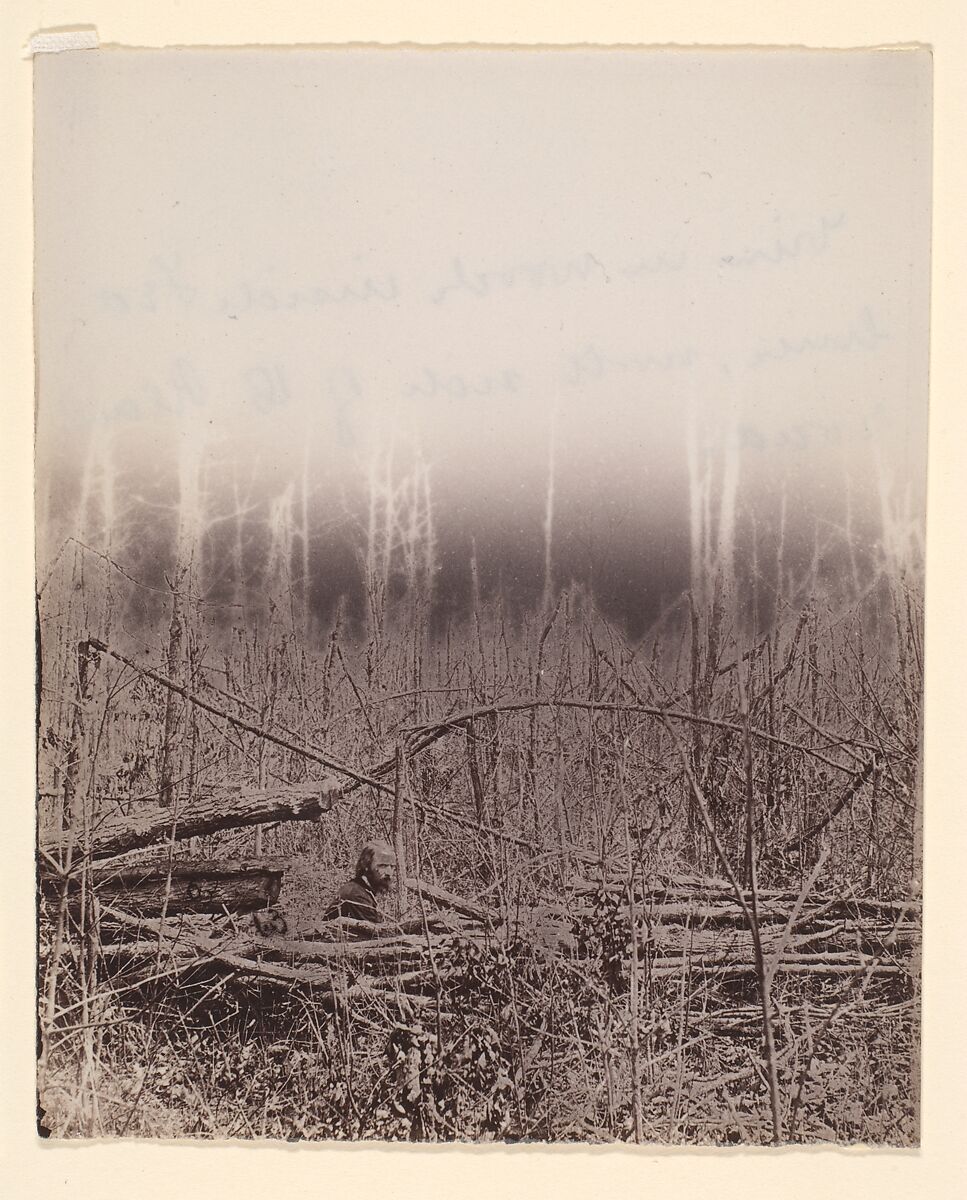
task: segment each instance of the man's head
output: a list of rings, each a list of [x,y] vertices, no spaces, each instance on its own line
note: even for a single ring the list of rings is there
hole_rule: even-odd
[[[391,846],[384,841],[375,840],[367,843],[361,850],[356,868],[355,878],[366,885],[375,893],[385,893],[393,887],[396,878],[397,864],[396,856]]]

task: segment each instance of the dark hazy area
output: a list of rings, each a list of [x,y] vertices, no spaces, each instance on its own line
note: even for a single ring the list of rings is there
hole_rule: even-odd
[[[234,603],[260,608],[290,591],[305,598],[321,632],[330,624],[341,597],[348,617],[359,623],[365,618],[365,551],[369,496],[361,480],[332,489],[315,486],[310,472],[305,510],[297,488],[279,488],[279,463],[271,463],[241,494],[211,469],[199,496],[193,586],[216,620],[229,624],[240,618]],[[688,473],[680,467],[657,478],[644,474],[630,484],[611,471],[584,480],[558,476],[555,482],[551,557],[553,590],[583,585],[603,612],[636,637],[693,585]],[[468,616],[472,603],[474,555],[481,600],[502,596],[512,617],[540,606],[545,586],[547,480],[535,474],[506,483],[483,472],[470,479],[443,466],[433,476],[432,508],[435,569],[431,577],[435,626]],[[781,555],[786,593],[814,578],[842,595],[890,560],[876,506],[853,503],[850,529],[843,522],[850,499],[842,485],[817,493],[812,478],[785,468],[778,472],[775,489],[750,496],[738,489],[734,560],[736,579],[745,598],[758,594],[762,620],[770,615]],[[86,542],[105,550],[140,582],[163,590],[177,568],[179,497],[177,463],[163,453],[135,468],[120,468],[110,485],[112,519],[105,525],[103,478],[89,479],[85,512]],[[82,484],[75,464],[65,456],[52,486],[42,542],[49,557],[61,539],[77,532]],[[132,588],[115,575],[122,594],[129,593],[133,625],[156,619],[160,597]],[[390,570],[390,596],[399,599],[405,587],[405,570],[398,550]],[[309,522],[308,556],[303,555],[303,517]]]

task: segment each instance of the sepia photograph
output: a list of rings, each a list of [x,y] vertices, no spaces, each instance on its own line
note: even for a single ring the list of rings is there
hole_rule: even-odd
[[[932,61],[928,50],[408,48],[88,49],[37,56],[34,71],[36,662],[37,1131],[41,1138],[918,1147],[920,1143],[923,663],[931,219]]]

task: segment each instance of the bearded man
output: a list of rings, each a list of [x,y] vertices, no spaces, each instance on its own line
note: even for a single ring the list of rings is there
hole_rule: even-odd
[[[327,909],[323,919],[332,920],[341,917],[376,923],[382,920],[378,899],[391,891],[395,885],[397,868],[396,856],[391,846],[384,841],[375,840],[367,843],[360,852],[353,878],[341,886]]]

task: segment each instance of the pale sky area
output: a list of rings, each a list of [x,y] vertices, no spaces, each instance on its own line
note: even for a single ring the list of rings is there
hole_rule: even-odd
[[[190,444],[209,468],[214,508],[231,508],[228,478],[246,477],[264,500],[307,473],[320,523],[334,522],[376,455],[395,439],[402,461],[417,447],[429,465],[445,554],[473,532],[498,561],[539,556],[551,444],[563,573],[591,551],[631,562],[625,590],[644,575],[688,586],[688,440],[721,471],[726,451],[737,457],[739,508],[768,527],[784,493],[805,527],[875,506],[878,477],[921,514],[926,429],[930,178],[930,56],[922,52],[213,52],[99,51],[43,56],[35,62],[37,118],[38,493],[41,517],[62,511],[96,438],[135,497],[174,486],[178,447]]]

